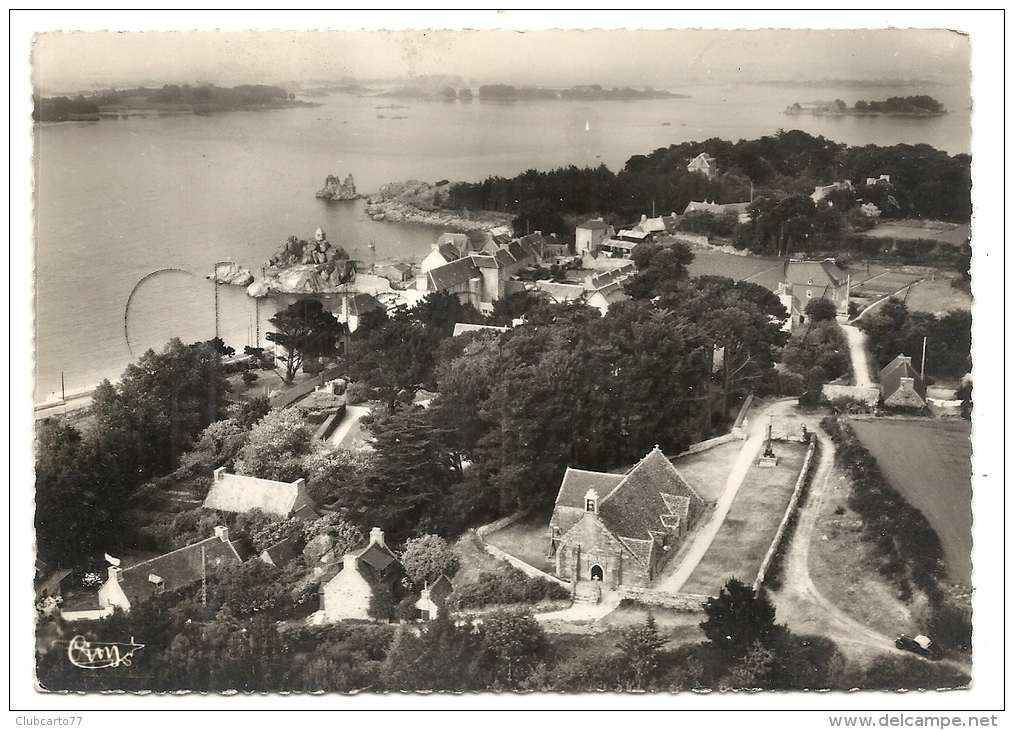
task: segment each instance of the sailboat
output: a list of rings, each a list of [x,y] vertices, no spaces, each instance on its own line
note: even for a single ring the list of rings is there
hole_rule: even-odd
[[[586,121],[585,132],[588,133],[590,132],[590,122],[588,121]]]

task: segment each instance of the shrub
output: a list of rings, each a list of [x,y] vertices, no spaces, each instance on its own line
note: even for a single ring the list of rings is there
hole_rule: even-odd
[[[552,600],[569,598],[569,593],[564,587],[541,578],[530,577],[514,567],[506,565],[492,571],[481,572],[476,581],[455,588],[453,599],[459,608],[476,608],[491,605],[502,605],[524,603],[530,604],[549,599]]]

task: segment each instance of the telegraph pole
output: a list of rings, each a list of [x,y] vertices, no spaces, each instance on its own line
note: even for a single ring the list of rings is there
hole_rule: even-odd
[[[207,607],[207,593],[206,570],[206,548],[202,544],[201,551],[202,572],[201,593],[201,599],[202,607]]]
[[[924,335],[922,354],[920,373],[920,379],[923,380],[925,379],[924,375],[927,344],[928,337]]]

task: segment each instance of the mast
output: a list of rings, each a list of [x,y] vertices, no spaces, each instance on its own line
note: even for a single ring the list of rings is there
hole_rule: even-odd
[[[923,341],[922,356],[921,360],[920,377],[921,380],[924,380],[925,365],[927,342],[928,337],[924,335]]]

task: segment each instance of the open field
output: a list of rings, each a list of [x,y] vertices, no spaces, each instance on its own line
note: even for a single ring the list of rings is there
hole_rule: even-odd
[[[749,255],[743,256],[694,247],[694,260],[687,269],[692,277],[708,275],[723,276],[738,280],[747,279],[771,268],[777,277],[781,275],[781,261],[777,259]]]
[[[866,238],[893,238],[905,240],[915,240],[919,239],[941,241],[957,246],[963,245],[970,235],[970,226],[966,224],[956,224],[932,221],[905,220],[881,223],[874,229],[865,233]]]
[[[743,442],[736,440],[699,453],[673,459],[672,463],[688,483],[706,500],[714,502],[718,500],[724,490],[730,472],[742,448]]]
[[[969,422],[961,420],[934,420],[890,419],[856,420],[850,422],[861,441],[877,460],[885,476],[904,498],[923,513],[940,538],[950,579],[971,588],[971,522],[971,447]]]
[[[748,584],[753,582],[783,516],[800,471],[807,447],[800,443],[775,441],[772,447],[778,457],[778,465],[773,468],[760,468],[755,462],[748,471],[724,521],[709,549],[681,589],[685,593],[716,595],[729,578],[736,577]]]
[[[937,272],[933,278],[924,280],[912,287],[906,300],[906,305],[910,311],[921,311],[933,313],[938,316],[943,315],[953,310],[972,311],[972,295],[968,292],[951,286],[951,281],[958,276],[954,273]]]
[[[534,512],[503,529],[486,536],[488,543],[519,559],[545,572],[552,572],[554,567],[547,556],[549,547],[550,532],[549,525],[553,510]]]

